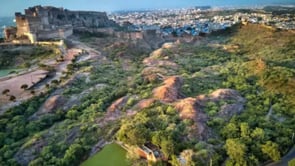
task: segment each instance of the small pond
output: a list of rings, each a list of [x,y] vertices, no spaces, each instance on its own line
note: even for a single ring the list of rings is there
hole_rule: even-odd
[[[127,161],[126,158],[127,151],[124,149],[119,145],[115,143],[114,143],[106,145],[101,151],[100,151],[96,154],[81,164],[81,166],[130,166]]]
[[[12,73],[12,72],[16,72],[20,70],[18,69],[0,69],[0,77],[3,77],[8,75]]]

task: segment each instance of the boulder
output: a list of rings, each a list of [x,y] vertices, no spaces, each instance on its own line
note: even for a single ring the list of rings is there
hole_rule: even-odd
[[[123,96],[125,97],[122,97],[118,99],[114,102],[112,104],[107,110],[108,113],[119,113],[123,108],[126,104],[129,98],[128,96]]]
[[[39,115],[49,113],[51,113],[55,111],[59,108],[62,108],[66,100],[63,96],[58,95],[54,95],[54,96],[49,97],[45,102],[37,113]]]
[[[213,92],[209,95],[210,100],[217,100],[215,101],[220,100],[233,100],[239,102],[245,102],[245,99],[242,97],[241,96],[236,90],[230,89],[219,89]]]

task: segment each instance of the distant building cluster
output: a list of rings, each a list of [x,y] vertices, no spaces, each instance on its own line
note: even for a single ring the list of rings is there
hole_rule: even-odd
[[[147,11],[125,12],[115,13],[109,16],[119,24],[126,27],[130,31],[135,31],[156,30],[160,34],[164,36],[173,35],[177,36],[188,35],[196,36],[203,33],[207,34],[213,31],[223,30],[235,24],[243,22],[247,22],[268,25],[277,28],[286,30],[295,29],[295,17],[291,15],[274,16],[269,12],[255,12],[255,10],[247,10],[247,12],[240,12],[239,10],[235,10],[213,9],[207,5],[203,7],[197,7],[189,9],[161,10]]]
[[[275,28],[286,30],[295,30],[295,16],[293,16],[290,14],[285,15],[275,16],[270,13],[255,13],[257,12],[249,13],[239,13],[241,12],[234,14],[234,19],[237,21],[249,22],[251,23],[258,24],[262,24],[274,27]]]
[[[58,40],[66,38],[76,32],[86,31],[91,32],[99,32],[103,28],[109,29],[107,33],[119,37],[129,39],[141,39],[147,36],[155,35],[160,37],[171,36],[177,37],[182,36],[198,36],[204,34],[208,34],[212,32],[226,29],[238,23],[250,23],[267,25],[275,28],[287,30],[295,30],[295,18],[294,13],[289,13],[277,15],[263,10],[239,9],[214,9],[209,6],[202,6],[186,9],[172,9],[164,10],[142,11],[134,11],[120,12],[109,15],[110,20],[105,12],[77,11],[71,11],[66,9],[47,6],[36,6],[25,9],[25,14],[19,13],[15,13],[16,27],[8,27],[4,29],[4,37],[7,42],[22,43],[34,43],[39,41]],[[122,31],[115,31],[113,27],[119,25],[121,25]]]
[[[25,9],[25,14],[15,13],[16,27],[9,27],[4,29],[4,36],[7,41],[29,42],[34,43],[37,41],[59,39],[63,39],[73,34],[73,30],[80,28],[93,28],[106,27],[116,25],[113,21],[109,20],[105,12],[99,12],[77,11],[71,11],[66,9],[53,7],[49,6],[36,6]]]

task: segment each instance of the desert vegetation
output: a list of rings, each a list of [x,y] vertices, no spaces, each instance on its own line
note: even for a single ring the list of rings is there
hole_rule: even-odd
[[[5,48],[1,48],[0,55],[0,69],[17,68],[21,67],[22,68],[27,68],[31,66],[32,66],[45,58],[56,56],[56,54],[61,54],[59,49],[55,46],[23,46],[12,48],[15,46],[11,46],[6,48],[3,46]]]
[[[154,51],[143,42],[121,41],[108,36],[90,36],[86,34],[82,35],[83,43],[88,48],[92,48],[102,52],[102,57],[81,62],[78,57],[68,65],[62,80],[53,80],[48,84],[46,93],[39,94],[18,106],[11,108],[0,116],[0,165],[78,165],[88,158],[95,145],[101,140],[114,141],[119,141],[129,145],[140,146],[146,143],[152,143],[164,154],[164,161],[150,164],[161,165],[180,165],[178,157],[183,156],[189,165],[259,165],[268,162],[280,160],[293,146],[295,105],[294,101],[295,89],[294,49],[295,47],[294,34],[287,31],[275,31],[256,25],[250,24],[246,26],[238,26],[231,30],[224,33],[203,37],[192,43],[181,42],[165,45]],[[128,158],[135,165],[147,165],[146,161],[138,157]],[[9,95],[9,89],[3,91],[1,95]],[[26,85],[17,88],[27,89]]]

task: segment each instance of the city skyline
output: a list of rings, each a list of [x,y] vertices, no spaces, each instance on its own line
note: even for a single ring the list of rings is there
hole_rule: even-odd
[[[238,0],[233,2],[229,0],[209,0],[205,1],[199,0],[187,0],[183,1],[175,0],[166,1],[152,0],[144,0],[140,1],[132,0],[98,0],[77,0],[73,1],[67,0],[59,1],[61,0],[52,0],[48,1],[42,0],[38,0],[22,2],[21,3],[17,0],[13,0],[7,1],[1,0],[0,14],[0,16],[14,16],[14,12],[23,12],[25,8],[38,5],[46,6],[50,6],[61,7],[71,10],[81,10],[102,11],[106,11],[108,12],[122,10],[152,9],[177,8],[198,6],[198,5],[202,6],[207,5],[219,7],[222,6],[234,7],[235,6],[253,6],[260,5],[291,4],[295,4],[293,0],[262,0],[258,1],[252,0]]]

